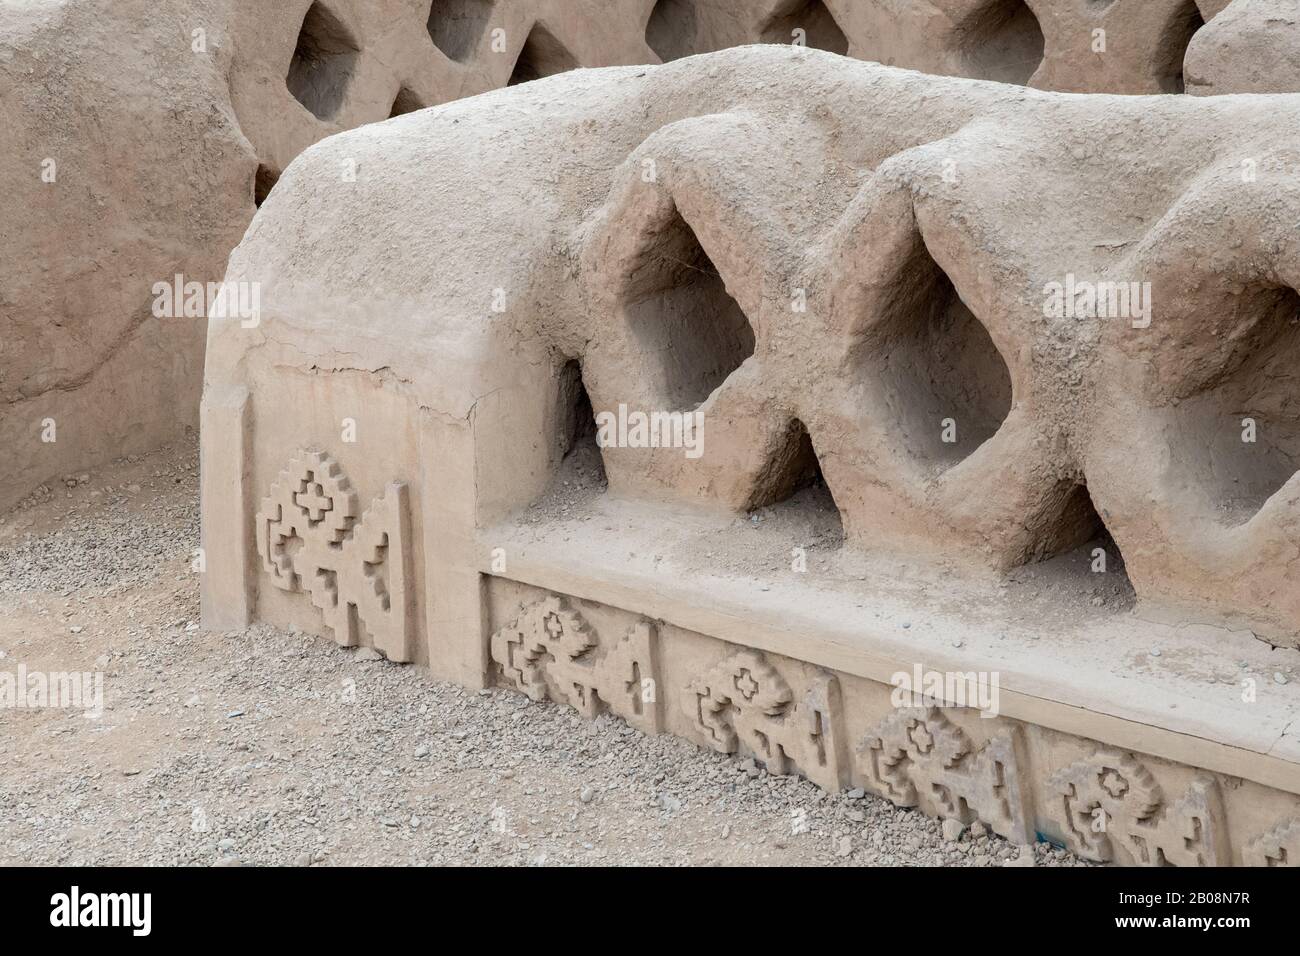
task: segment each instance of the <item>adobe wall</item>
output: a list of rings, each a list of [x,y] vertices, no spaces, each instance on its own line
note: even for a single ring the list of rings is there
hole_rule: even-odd
[[[786,0],[367,0],[167,0],[79,0],[6,6],[0,22],[0,70],[6,90],[0,160],[9,202],[0,247],[9,266],[0,276],[0,448],[0,508],[15,503],[36,485],[178,437],[195,427],[204,331],[202,314],[157,317],[155,285],[179,275],[200,283],[216,281],[259,204],[300,151],[329,134],[570,68],[649,63],[745,43],[789,42],[797,29],[814,46],[914,69],[1068,90],[1134,93],[1296,90],[1294,0],[1239,0],[1226,12],[1222,0],[1119,0],[1104,6],[1085,0],[947,0],[923,3],[829,0],[824,5]],[[1097,29],[1105,30],[1106,53],[1095,52]],[[1194,32],[1188,70],[1184,78],[1183,53]]]
[[[1071,96],[848,62],[817,51],[754,46],[663,66],[578,72],[347,133],[311,147],[287,170],[231,259],[228,279],[265,288],[262,323],[213,322],[208,347],[203,423],[204,624],[225,630],[261,620],[364,646],[472,687],[501,686],[754,757],[828,786],[858,786],[937,815],[980,820],[1016,840],[1041,831],[1094,858],[1130,863],[1294,863],[1300,804],[1300,689],[1279,675],[1300,647],[1293,579],[1300,425],[1291,406],[1299,309],[1293,140],[1300,131],[1297,97]],[[964,700],[900,708],[889,685],[911,671],[1001,675],[998,715],[982,717]],[[585,424],[629,410],[703,416],[703,446],[600,441]],[[1099,811],[1118,825],[1102,840],[1085,826]],[[346,189],[330,185],[342,166],[362,171]]]

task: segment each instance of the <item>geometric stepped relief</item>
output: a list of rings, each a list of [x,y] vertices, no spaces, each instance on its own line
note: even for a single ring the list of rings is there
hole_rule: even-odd
[[[865,736],[856,754],[858,768],[872,789],[901,807],[919,806],[929,815],[969,824],[978,820],[1009,840],[1022,844],[1030,842],[1032,833],[1026,788],[1028,783],[1022,772],[1020,730],[1014,727],[975,750],[972,740],[937,707],[904,707],[893,711]]]
[[[1055,809],[1062,810],[1066,844],[1075,854],[1097,861],[1112,861],[1127,865],[1162,866],[1217,866],[1229,863],[1225,818],[1218,783],[1211,777],[1199,774],[1176,803],[1168,805],[1161,789],[1147,769],[1131,754],[1107,750],[1060,770],[1047,782]]]
[[[1300,866],[1300,818],[1291,818],[1280,823],[1247,845],[1243,851],[1242,865],[1264,867],[1293,867]]]
[[[649,735],[662,731],[658,701],[657,630],[651,621],[637,620],[622,638],[607,648],[582,616],[572,609],[565,598],[551,595],[523,610],[517,618],[491,635],[490,648],[493,661],[500,666],[503,681],[538,702],[548,699],[569,705],[591,720],[607,709]]]
[[[844,786],[847,763],[839,725],[843,715],[838,678],[826,672],[819,672],[798,702],[784,677],[757,651],[741,650],[717,664],[683,690],[683,704],[701,739],[719,753],[734,753],[742,746],[765,764],[768,771],[780,775],[797,772],[829,792],[836,793]]]
[[[341,646],[357,646],[363,628],[372,636],[373,646],[394,661],[410,661],[408,600],[409,574],[409,522],[408,489],[404,483],[392,483],[358,520],[357,496],[337,462],[325,453],[301,450],[276,479],[256,516],[256,538],[263,565],[277,587],[290,592],[307,591]]]

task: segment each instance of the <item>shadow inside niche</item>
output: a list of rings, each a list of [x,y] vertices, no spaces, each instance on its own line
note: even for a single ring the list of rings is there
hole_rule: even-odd
[[[570,359],[559,371],[557,381],[556,425],[551,455],[552,477],[545,492],[530,508],[531,515],[539,520],[565,518],[606,491],[608,483],[601,451],[597,443],[597,428],[592,404],[583,382],[580,362]]]
[[[513,86],[576,69],[579,65],[576,59],[560,41],[542,24],[534,25],[523,47],[507,85]]]
[[[1013,605],[1027,609],[1031,619],[1050,627],[1061,626],[1085,617],[1130,611],[1136,602],[1134,588],[1128,576],[1122,553],[1096,509],[1086,486],[1078,484],[1069,491],[1056,516],[1056,525],[1040,553],[1041,559],[1011,570],[1006,576],[1006,596]]]
[[[843,55],[848,55],[849,42],[833,15],[822,0],[794,0],[793,9],[784,14],[780,10],[761,32],[763,43],[790,44],[796,39],[796,31],[803,31],[803,46]],[[792,6],[788,1],[784,7]]]
[[[671,223],[648,241],[629,274],[623,293],[627,319],[639,353],[655,366],[668,410],[692,410],[700,404],[755,352],[755,336],[746,314],[726,290],[725,283],[687,222],[676,212]]]
[[[308,10],[301,28],[286,80],[286,85],[295,98],[314,115],[323,121],[332,119],[341,107],[351,80],[359,52],[359,44],[342,22],[321,3],[316,1]]]
[[[428,33],[435,46],[449,58],[458,62],[465,62],[475,53],[491,18],[494,0],[433,0],[427,22]]]
[[[1185,92],[1184,62],[1188,48],[1194,36],[1206,24],[1194,0],[1185,0],[1171,16],[1162,32],[1156,55],[1156,62],[1161,65],[1159,82],[1163,92],[1177,94]]]
[[[1022,85],[1027,84],[1042,62],[1045,49],[1045,39],[1037,18],[1025,0],[991,0],[963,20],[957,35],[958,45],[967,63],[968,74],[973,78]]]
[[[697,21],[696,0],[658,0],[653,9],[647,23],[645,42],[664,63],[683,57],[708,51],[700,49],[697,41],[698,25]]]
[[[255,206],[260,208],[263,204],[277,183],[280,175],[274,172],[271,168],[263,164],[258,166],[254,179],[253,190],[253,195]]]
[[[746,507],[748,521],[771,534],[790,538],[794,546],[810,550],[831,550],[839,548],[845,540],[841,514],[822,472],[820,463],[805,425],[795,418],[775,445],[772,454],[757,477],[754,488]]]
[[[413,92],[408,87],[402,87],[398,93],[391,108],[389,118],[393,118],[423,109],[425,106]]]
[[[1194,488],[1219,525],[1232,528],[1248,521],[1300,468],[1300,410],[1294,397],[1300,394],[1300,295],[1288,288],[1251,290],[1240,297],[1241,315],[1248,317],[1246,326],[1229,332],[1227,340],[1234,343],[1221,369],[1165,410],[1165,442],[1173,480]]]
[[[965,459],[996,433],[1010,412],[1013,396],[1009,369],[982,323],[961,300],[951,280],[935,262],[919,236],[911,253],[896,275],[887,314],[854,351],[858,361],[874,367],[871,379],[879,383],[883,408],[899,446],[927,478],[936,477]]]

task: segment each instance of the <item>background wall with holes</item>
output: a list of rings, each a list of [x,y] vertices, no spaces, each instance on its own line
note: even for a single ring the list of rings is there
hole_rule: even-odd
[[[255,192],[260,203],[294,155],[324,135],[468,96],[584,67],[659,63],[748,43],[796,43],[842,55],[937,74],[969,77],[1064,91],[1140,94],[1185,92],[1184,58],[1193,39],[1229,0],[767,0],[288,0],[274,5],[240,0],[244,10],[232,23],[235,63],[231,75],[232,96],[243,130],[256,147],[261,164]]]

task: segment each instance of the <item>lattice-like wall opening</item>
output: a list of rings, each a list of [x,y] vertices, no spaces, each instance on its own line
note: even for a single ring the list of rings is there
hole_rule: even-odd
[[[1012,388],[1009,369],[985,327],[963,302],[950,279],[936,263],[919,237],[908,260],[897,272],[888,313],[856,351],[861,361],[873,363],[899,447],[933,477],[961,462],[995,434],[1011,410]]]
[[[546,26],[539,23],[534,25],[521,51],[508,84],[516,85],[576,69],[579,65],[574,57]]]
[[[668,226],[657,234],[640,256],[624,289],[624,308],[638,352],[650,364],[660,392],[655,400],[666,402],[671,410],[691,410],[703,402],[755,351],[755,334],[743,310],[727,291],[725,283],[689,225],[678,211]]]
[[[427,30],[434,44],[449,58],[458,62],[464,62],[470,59],[477,50],[492,16],[494,0],[433,0],[427,22]]]
[[[569,360],[560,370],[558,380],[557,418],[554,459],[558,467],[561,481],[570,481],[572,487],[603,491],[607,483],[602,455],[597,443],[597,427],[592,403],[583,381],[581,366],[577,360]]]
[[[286,82],[290,91],[300,103],[321,120],[330,120],[337,114],[342,105],[353,76],[360,45],[346,26],[322,2],[315,2],[308,11],[299,34]]]
[[[1165,437],[1173,481],[1196,488],[1220,525],[1232,527],[1245,523],[1300,469],[1300,409],[1295,401],[1300,392],[1300,295],[1290,288],[1266,288],[1244,291],[1237,316],[1224,316],[1223,337],[1234,344],[1222,367],[1194,385],[1165,411],[1169,424]]]
[[[1135,603],[1135,593],[1127,572],[1123,554],[1097,510],[1085,483],[1064,485],[1044,503],[1042,515],[1026,515],[1026,522],[1042,527],[1037,553],[1027,556],[1027,565],[1009,571],[1009,580],[1023,601],[1051,600],[1057,608],[1056,613],[1067,613],[1077,618],[1089,614],[1128,611]]]
[[[696,0],[658,0],[653,9],[647,23],[646,34],[647,45],[665,62],[705,51],[698,48],[697,38],[699,30]]]
[[[399,91],[390,110],[390,118],[408,114],[423,109],[425,105],[416,94],[407,87],[403,87]]]
[[[1045,39],[1036,16],[1024,0],[992,0],[962,22],[958,35],[961,51],[966,61],[968,74],[975,78],[1022,85],[1027,84],[1042,62],[1045,48]]]
[[[785,12],[779,11],[763,29],[761,35],[764,43],[789,44],[795,42],[798,36],[802,37],[804,46],[842,55],[848,55],[849,42],[833,15],[822,0],[794,0],[793,8]],[[785,7],[792,6],[788,2]]]
[[[1162,67],[1160,82],[1162,90],[1169,93],[1185,93],[1184,60],[1193,36],[1206,24],[1194,0],[1187,0],[1177,9],[1162,32],[1160,44],[1156,56]]]
[[[279,175],[266,165],[260,164],[256,171],[253,186],[253,195],[255,206],[261,207],[278,181]]]
[[[764,520],[774,520],[791,526],[786,529],[806,536],[808,544],[817,547],[838,548],[844,541],[843,521],[832,492],[823,475],[820,462],[807,429],[802,421],[795,419],[790,422],[773,447],[773,452],[757,477],[746,510]]]

